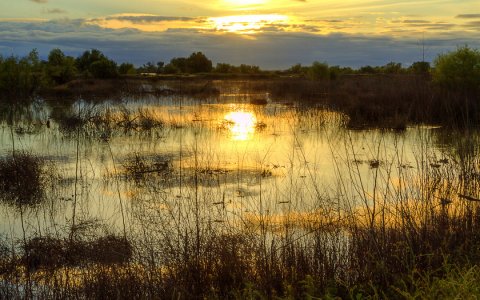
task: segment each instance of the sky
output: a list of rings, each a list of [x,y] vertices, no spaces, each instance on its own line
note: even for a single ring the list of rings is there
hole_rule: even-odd
[[[147,62],[168,61],[174,57],[184,57],[194,52],[201,51],[215,63],[248,64],[257,65],[264,69],[285,69],[297,63],[308,65],[315,61],[326,62],[330,65],[358,67],[368,65],[383,65],[390,62],[400,62],[406,66],[416,61],[433,61],[436,56],[464,45],[480,49],[480,0],[345,0],[341,1],[325,0],[217,0],[211,1],[171,0],[0,0],[0,54],[4,56],[15,55],[23,56],[35,47],[45,59],[52,48],[61,48],[67,55],[77,56],[86,50],[96,48],[118,62],[131,62],[138,66]]]

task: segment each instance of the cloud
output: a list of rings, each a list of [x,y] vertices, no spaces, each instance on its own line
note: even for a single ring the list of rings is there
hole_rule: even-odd
[[[459,14],[461,15],[457,15],[456,18],[465,19],[471,19],[480,18],[480,14]]]
[[[19,55],[24,55],[34,48],[38,49],[42,57],[46,58],[50,50],[58,47],[68,55],[77,56],[87,49],[98,48],[108,56],[119,62],[129,61],[139,66],[148,61],[169,61],[172,57],[187,56],[194,51],[202,51],[215,62],[242,63],[258,65],[266,69],[280,69],[287,68],[296,63],[310,64],[314,61],[325,61],[332,65],[339,65],[357,67],[365,65],[383,65],[391,61],[400,62],[407,65],[412,62],[421,60],[422,50],[418,37],[405,35],[407,38],[388,36],[376,36],[356,34],[334,33],[320,35],[308,32],[289,32],[273,25],[267,32],[260,32],[248,37],[232,33],[205,32],[194,29],[170,29],[164,32],[146,32],[134,29],[115,29],[103,28],[80,19],[76,20],[63,19],[43,22],[0,22],[0,54],[9,55],[13,52]],[[472,47],[480,47],[478,33],[458,30],[453,32],[446,31],[424,39],[427,47],[426,59],[431,60],[439,53],[455,49],[457,45],[468,44]],[[321,28],[314,28],[310,31],[319,30]]]
[[[48,3],[48,0],[31,0],[29,1],[33,2],[40,4],[43,4]]]
[[[44,13],[49,14],[63,14],[67,13],[67,11],[62,9],[55,8],[53,9],[48,9],[44,10]]]
[[[168,21],[188,21],[197,20],[197,18],[185,17],[173,17],[165,16],[147,15],[135,16],[127,15],[125,16],[113,16],[105,18],[107,20],[111,20],[128,21],[134,23],[152,23]]]
[[[431,21],[425,20],[405,20],[401,21],[402,23],[409,24],[426,24],[431,23]]]
[[[471,21],[473,22],[468,22],[462,26],[469,28],[474,29],[476,29],[474,28],[480,29],[480,21]]]

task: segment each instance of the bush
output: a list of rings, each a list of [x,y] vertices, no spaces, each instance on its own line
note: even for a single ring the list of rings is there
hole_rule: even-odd
[[[0,160],[0,200],[12,205],[20,207],[25,205],[28,206],[36,205],[42,201],[44,193],[44,183],[45,175],[43,169],[43,161],[37,157],[27,153],[19,153]]]
[[[10,102],[18,101],[19,99],[27,99],[34,95],[35,93],[45,85],[45,78],[42,66],[39,60],[37,50],[32,50],[29,55],[21,59],[13,56],[6,58],[0,57],[0,98],[6,99]]]
[[[96,78],[113,78],[118,76],[117,64],[112,60],[108,58],[100,51],[96,49],[92,49],[91,51],[85,51],[81,56],[77,58],[75,62],[77,69],[81,72],[85,74],[90,75]]]
[[[419,61],[418,62],[414,62],[409,68],[409,72],[414,74],[421,75],[426,75],[430,73],[430,64],[429,62]]]
[[[434,67],[433,78],[436,83],[443,87],[454,90],[467,91],[480,91],[480,51],[464,46],[465,47],[460,47],[455,51],[439,55],[434,62]]]
[[[47,73],[51,80],[57,84],[63,84],[70,81],[75,77],[76,71],[75,66],[75,62],[74,58],[65,55],[61,50],[57,48],[58,49],[54,49],[49,53],[47,65]]]
[[[329,79],[330,77],[329,67],[327,63],[321,63],[317,61],[315,61],[310,68],[308,72],[308,77],[311,79]]]

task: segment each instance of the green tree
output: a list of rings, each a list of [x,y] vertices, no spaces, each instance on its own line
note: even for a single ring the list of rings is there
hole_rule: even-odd
[[[126,75],[131,75],[136,74],[136,70],[133,64],[129,63],[122,63],[119,67],[119,74]]]
[[[234,71],[235,67],[227,63],[217,63],[217,64],[214,71],[217,73],[225,73],[223,74],[230,73],[234,73]]]
[[[444,87],[455,90],[472,91],[480,91],[480,52],[476,49],[472,49],[467,46],[463,46],[454,51],[438,55],[434,62],[433,78],[436,83]]]
[[[239,67],[239,72],[243,74],[255,74],[260,73],[260,68],[257,66],[253,65],[241,64]]]
[[[190,55],[187,60],[187,71],[191,73],[207,73],[212,71],[212,61],[207,58],[202,52],[195,52]]]
[[[375,68],[369,65],[365,66],[363,66],[357,71],[361,74],[375,74],[377,72]]]
[[[4,99],[8,102],[16,102],[26,100],[35,94],[38,90],[44,86],[44,79],[42,67],[38,57],[38,53],[35,48],[25,57],[20,59],[14,56],[6,58],[0,57],[0,98]]]
[[[429,62],[421,61],[417,62],[414,62],[409,68],[409,72],[414,74],[423,75],[429,74],[431,69],[430,64]]]
[[[181,72],[181,70],[174,64],[170,63],[166,65],[165,65],[163,69],[163,72],[166,74],[176,74]]]
[[[390,62],[388,63],[382,67],[381,68],[381,69],[383,73],[392,74],[397,74],[402,73],[403,69],[402,70],[402,65],[403,64],[394,62]]]
[[[321,63],[317,61],[315,61],[310,67],[307,74],[310,79],[315,79],[313,80],[322,79],[329,79],[330,77],[329,67],[327,63]]]
[[[108,58],[100,51],[96,49],[92,49],[92,50],[84,52],[81,56],[77,58],[75,62],[77,69],[85,75],[94,77],[99,78],[112,78],[118,76],[117,64],[112,60]]]
[[[47,72],[48,76],[54,83],[58,84],[62,84],[67,82],[73,79],[76,73],[75,64],[75,60],[71,57],[67,56],[59,49],[57,48],[50,51],[48,58],[47,65]]]
[[[102,59],[92,63],[89,68],[89,72],[96,78],[106,79],[107,78],[113,78],[118,76],[117,64],[113,61],[108,59]]]
[[[187,73],[188,63],[187,59],[182,57],[178,58],[172,58],[168,67],[168,69],[167,66],[166,67],[167,70],[165,70],[166,73]]]

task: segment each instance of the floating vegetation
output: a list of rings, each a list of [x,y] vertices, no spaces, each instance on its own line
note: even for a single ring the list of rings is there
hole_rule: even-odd
[[[111,234],[97,237],[92,240],[63,239],[49,236],[41,237],[34,237],[28,240],[23,247],[23,255],[21,259],[23,263],[29,270],[33,271],[42,269],[49,270],[67,266],[84,266],[88,264],[102,264],[106,265],[127,263],[131,258],[133,253],[133,247],[127,239]]]
[[[127,177],[127,178],[131,178],[137,181],[144,179],[147,176],[157,175],[171,173],[172,171],[171,158],[167,156],[160,156],[160,155],[148,157],[142,156],[138,153],[135,153],[125,161],[123,165],[124,171]]]
[[[0,159],[0,200],[4,202],[18,207],[27,206],[33,206],[40,203],[44,199],[46,185],[49,177],[44,167],[46,166],[43,160],[32,154],[25,152],[17,152],[7,157]]]

